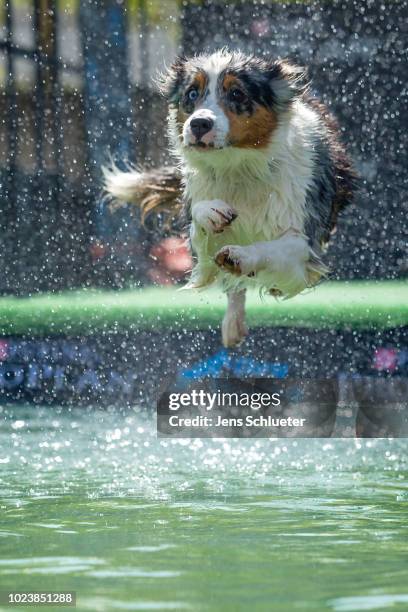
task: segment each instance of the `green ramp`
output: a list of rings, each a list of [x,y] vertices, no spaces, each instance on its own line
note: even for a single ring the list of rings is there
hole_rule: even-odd
[[[213,327],[218,327],[225,310],[226,298],[221,292],[213,289],[201,292],[171,288],[148,287],[140,289],[122,291],[88,290],[73,291],[54,294],[41,294],[26,298],[10,297],[0,298],[0,335],[19,334],[30,335],[57,334],[89,334],[100,331],[149,330],[207,329]],[[384,329],[408,325],[408,283],[401,281],[351,282],[327,282],[292,299],[279,301],[269,296],[261,298],[257,292],[250,292],[247,301],[247,320],[250,327],[273,326],[349,329]]]

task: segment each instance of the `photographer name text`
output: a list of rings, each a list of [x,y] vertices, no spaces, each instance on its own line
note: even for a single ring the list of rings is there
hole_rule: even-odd
[[[303,427],[306,421],[306,418],[296,418],[292,417],[278,418],[278,417],[255,415],[247,415],[244,417],[226,417],[219,415],[215,418],[201,415],[193,417],[181,417],[177,415],[171,415],[168,421],[170,426],[175,427],[195,427],[199,428],[220,427],[280,427]]]

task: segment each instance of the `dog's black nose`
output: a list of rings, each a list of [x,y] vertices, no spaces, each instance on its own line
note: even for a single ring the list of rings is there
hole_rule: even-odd
[[[203,135],[204,135],[212,129],[213,125],[213,120],[206,118],[196,118],[191,120],[190,125],[191,130],[197,141],[199,142]]]

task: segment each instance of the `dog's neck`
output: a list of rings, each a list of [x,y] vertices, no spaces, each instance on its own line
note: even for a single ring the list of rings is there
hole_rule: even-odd
[[[270,192],[273,181],[273,174],[270,162],[265,152],[236,149],[229,147],[228,149],[205,153],[189,155],[185,156],[183,165],[185,177],[187,195],[193,202],[205,199],[222,199],[238,205],[241,201],[247,202],[255,197],[257,201],[265,200]]]

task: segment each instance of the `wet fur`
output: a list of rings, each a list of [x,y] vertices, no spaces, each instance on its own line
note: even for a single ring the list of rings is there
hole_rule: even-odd
[[[192,218],[190,238],[197,260],[188,287],[204,287],[217,282],[232,296],[249,286],[257,286],[275,295],[290,297],[317,283],[328,271],[323,259],[324,250],[336,226],[338,215],[352,199],[356,178],[339,136],[337,124],[324,105],[309,96],[304,70],[285,61],[269,61],[224,50],[210,56],[203,55],[190,59],[178,58],[160,80],[160,87],[169,104],[169,136],[173,154],[179,162],[178,169],[123,173],[114,168],[105,172],[105,189],[116,199],[137,202],[146,213],[162,209],[179,211],[182,201]],[[213,141],[195,145],[189,127],[190,117],[210,117],[215,124]],[[242,303],[236,308],[237,299],[233,297],[228,313],[242,313]],[[192,88],[196,90],[197,99],[191,102],[189,94]],[[244,97],[233,97],[238,86]],[[220,201],[220,212],[213,201]]]

